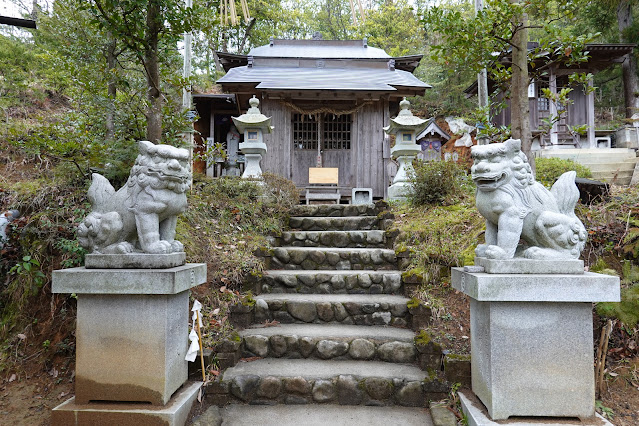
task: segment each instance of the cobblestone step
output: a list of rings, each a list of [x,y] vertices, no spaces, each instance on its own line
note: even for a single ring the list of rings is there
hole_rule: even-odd
[[[338,248],[316,247],[278,247],[273,250],[273,255],[268,266],[269,269],[306,270],[397,270],[397,260],[394,250],[377,248]]]
[[[263,294],[256,297],[255,314],[255,322],[259,323],[276,320],[283,324],[298,323],[336,323],[362,325],[390,325],[403,328],[410,326],[410,317],[407,305],[408,299],[399,295],[316,294]]]
[[[376,216],[354,216],[350,217],[290,217],[289,221],[289,225],[292,230],[313,231],[356,231],[380,229],[380,219]]]
[[[346,247],[359,248],[385,248],[387,243],[386,232],[381,230],[371,230],[367,231],[292,231],[282,233],[281,240],[282,245],[300,247],[337,247],[342,248]]]
[[[336,404],[279,405],[265,406],[252,405],[233,404],[223,407],[212,406],[201,416],[195,419],[194,426],[209,426],[219,424],[223,426],[253,425],[268,426],[353,426],[357,425],[378,426],[400,425],[405,426],[434,426],[430,414],[425,410],[406,407],[343,406]]]
[[[215,404],[221,405],[231,402],[241,402],[264,405],[280,403],[288,404],[327,403],[338,403],[342,405],[380,405],[385,406],[396,405],[426,407],[429,400],[441,399],[446,396],[447,388],[446,383],[434,375],[430,376],[425,372],[412,365],[373,361],[345,361],[302,359],[283,359],[268,358],[247,362],[241,362],[224,372],[222,378],[212,384],[206,392]]]
[[[356,216],[375,216],[383,211],[387,207],[383,203],[378,206],[374,204],[350,205],[337,205],[333,204],[315,205],[302,205],[294,206],[291,211],[291,216],[325,217]]]
[[[239,332],[242,342],[242,357],[251,357],[255,356],[298,359],[299,358],[377,360],[396,363],[411,363],[417,360],[418,353],[414,341],[414,333],[410,330],[403,330],[392,327],[374,326],[364,326],[337,324],[284,324],[276,327],[262,327],[256,326]]]
[[[344,294],[402,294],[401,272],[397,271],[347,270],[336,271],[332,270],[321,271],[313,270],[269,270],[264,273],[260,280],[260,288],[263,293]]]

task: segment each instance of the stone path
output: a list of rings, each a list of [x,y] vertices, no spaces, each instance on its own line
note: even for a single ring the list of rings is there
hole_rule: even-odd
[[[253,310],[242,306],[235,311],[237,322],[248,327],[240,332],[241,342],[228,342],[217,357],[233,365],[241,357],[255,360],[249,362],[242,361],[229,368],[206,392],[216,405],[249,403],[249,406],[231,406],[224,409],[230,425],[233,418],[244,419],[241,424],[265,424],[265,417],[277,415],[277,424],[431,424],[425,409],[404,407],[428,407],[428,401],[444,398],[449,387],[437,375],[442,356],[437,346],[427,342],[414,343],[415,334],[410,326],[424,323],[425,318],[414,318],[413,310],[408,308],[391,234],[385,231],[393,220],[383,205],[323,205],[297,206],[289,223],[291,228],[275,241],[277,248],[266,254],[267,271],[255,282],[256,304]],[[344,406],[397,406],[392,409],[373,410],[369,407],[338,409]],[[402,417],[392,420],[392,413],[407,417]]]

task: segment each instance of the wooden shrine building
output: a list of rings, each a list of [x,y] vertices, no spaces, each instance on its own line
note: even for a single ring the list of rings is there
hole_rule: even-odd
[[[318,39],[308,40],[272,40],[269,44],[252,49],[248,55],[218,53],[227,74],[218,81],[226,95],[211,97],[206,95],[194,96],[201,123],[196,123],[196,128],[201,134],[203,141],[222,142],[230,127],[230,109],[239,108],[237,115],[247,110],[249,99],[255,94],[260,100],[260,111],[272,119],[273,133],[264,136],[268,150],[261,163],[263,171],[278,174],[292,180],[301,189],[308,186],[309,168],[319,167],[338,168],[339,186],[343,198],[350,198],[352,188],[372,188],[373,198],[382,199],[390,182],[386,165],[390,161],[390,143],[383,130],[390,118],[399,112],[399,101],[405,96],[423,95],[429,86],[412,75],[422,56],[391,57],[381,49],[368,46],[366,40],[335,41]],[[228,101],[220,96],[233,96]]]
[[[578,148],[590,148],[605,147],[610,148],[609,132],[598,134],[595,129],[595,97],[594,92],[587,93],[584,86],[577,84],[571,86],[569,82],[569,75],[577,73],[589,73],[594,74],[613,65],[622,63],[632,52],[635,44],[587,44],[585,49],[590,55],[586,62],[570,67],[563,64],[544,63],[540,58],[535,64],[536,70],[547,65],[547,71],[544,76],[535,81],[531,82],[528,92],[530,115],[530,126],[534,140],[533,149],[551,148],[566,145]],[[541,94],[546,87],[554,94],[567,87],[573,88],[569,95],[572,104],[566,106],[564,112],[560,114],[556,105]],[[491,115],[491,120],[496,126],[509,125],[511,120],[510,99],[506,99],[507,107]],[[542,130],[544,119],[558,115],[559,119],[547,133]],[[465,90],[468,97],[472,96],[477,94],[477,81]],[[582,136],[571,130],[579,125],[587,125],[587,133]],[[537,46],[537,42],[528,42],[528,48],[533,49]],[[489,93],[495,88],[489,80]],[[496,98],[500,101],[503,97],[500,92]],[[588,85],[593,85],[591,80]]]

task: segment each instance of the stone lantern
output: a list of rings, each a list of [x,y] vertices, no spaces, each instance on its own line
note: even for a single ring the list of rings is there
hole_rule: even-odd
[[[410,181],[408,175],[409,171],[413,170],[412,162],[421,151],[421,146],[416,143],[416,135],[422,131],[427,125],[429,121],[420,118],[413,115],[409,108],[411,103],[405,97],[400,103],[400,111],[396,118],[390,120],[390,125],[384,128],[385,132],[390,135],[396,135],[395,145],[391,150],[391,155],[399,161],[399,168],[391,186],[388,189],[388,200],[405,200]]]
[[[271,133],[273,128],[270,124],[271,118],[263,115],[258,108],[259,100],[254,96],[249,101],[250,107],[246,113],[238,117],[232,117],[233,122],[239,131],[244,133],[244,142],[239,144],[239,148],[245,156],[245,169],[242,178],[260,178],[262,174],[260,163],[263,156],[267,151],[267,147],[263,140],[263,132]]]

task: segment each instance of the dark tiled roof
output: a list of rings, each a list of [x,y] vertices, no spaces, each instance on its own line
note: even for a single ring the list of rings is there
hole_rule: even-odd
[[[397,86],[404,87],[429,88],[431,86],[421,81],[409,72],[398,70],[392,71],[386,68],[311,68],[254,66],[254,67],[242,66],[230,69],[228,73],[217,82],[223,85],[235,83],[257,83],[256,89],[287,90],[356,90],[379,91],[395,91]]]

